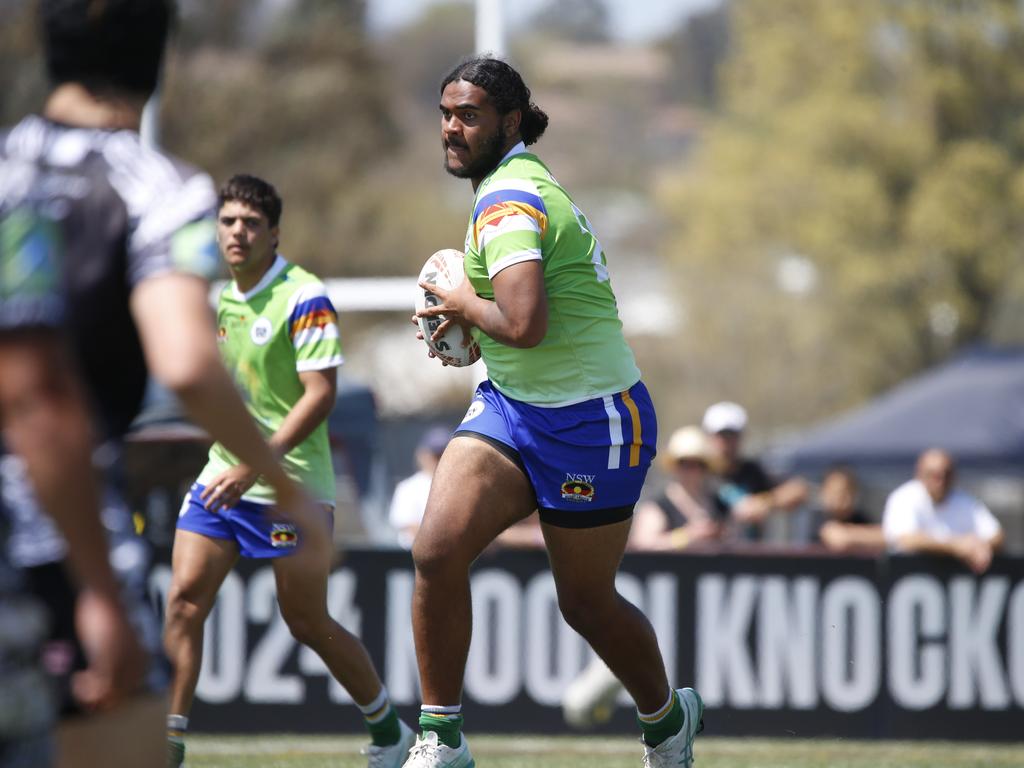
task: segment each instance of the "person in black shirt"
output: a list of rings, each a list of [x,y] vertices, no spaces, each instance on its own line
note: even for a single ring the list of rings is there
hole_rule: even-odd
[[[738,539],[750,541],[760,541],[764,535],[764,522],[771,513],[777,510],[792,512],[808,498],[808,484],[798,477],[779,482],[770,477],[758,461],[743,456],[741,450],[743,433],[747,425],[747,413],[739,404],[725,401],[710,406],[705,413],[702,424],[711,442],[711,466],[715,476],[715,503],[722,514],[727,514],[736,527]]]
[[[859,506],[859,482],[851,469],[839,466],[828,470],[823,478],[818,497],[818,505],[810,511],[806,533],[802,538],[809,542],[819,544],[838,552],[855,550],[870,551],[881,551],[886,547],[881,525],[872,520]]]

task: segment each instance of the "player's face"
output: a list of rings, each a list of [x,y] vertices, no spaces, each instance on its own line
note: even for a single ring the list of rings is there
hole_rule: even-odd
[[[447,172],[457,177],[471,179],[475,186],[498,165],[507,150],[507,122],[491,103],[483,89],[465,81],[459,80],[448,84],[443,91],[440,105],[442,142],[445,154],[445,167]]]
[[[241,201],[226,201],[219,211],[217,227],[219,247],[224,258],[232,272],[246,272],[267,267],[275,254],[279,231],[277,227],[271,227],[265,214]]]

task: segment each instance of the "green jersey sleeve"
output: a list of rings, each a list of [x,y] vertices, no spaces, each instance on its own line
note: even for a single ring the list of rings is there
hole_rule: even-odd
[[[302,286],[292,297],[292,305],[289,315],[289,332],[295,352],[296,370],[300,372],[338,367],[343,361],[340,343],[337,314],[321,282],[311,282]]]

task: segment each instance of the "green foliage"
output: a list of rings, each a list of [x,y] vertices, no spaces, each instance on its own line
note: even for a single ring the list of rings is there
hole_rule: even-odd
[[[667,174],[658,198],[670,225],[665,251],[677,266],[693,322],[680,350],[686,367],[696,369],[697,389],[707,400],[728,394],[750,404],[766,426],[806,421],[857,402],[965,344],[990,337],[997,309],[1011,303],[1006,291],[1020,288],[1011,278],[1022,254],[1024,167],[1024,15],[1012,0],[966,3],[949,0],[864,0],[848,3],[807,0],[735,0],[731,14],[731,52],[721,74],[721,105],[691,166]],[[801,286],[787,285],[783,273],[795,263],[814,277]]]
[[[160,143],[170,151],[209,172],[218,183],[237,172],[257,173],[274,183],[283,195],[282,252],[324,276],[407,275],[416,272],[430,250],[452,244],[452,233],[461,242],[466,214],[464,204],[447,206],[438,201],[440,150],[436,133],[427,131],[419,115],[410,121],[409,55],[422,51],[415,73],[430,80],[431,100],[442,71],[455,60],[453,33],[432,43],[436,25],[406,32],[407,48],[373,49],[364,34],[365,0],[297,0],[283,12],[241,0],[185,3],[168,54],[161,96]],[[34,3],[0,0],[0,124],[11,124],[28,112],[42,110],[48,90],[35,25]],[[456,30],[468,30],[464,38],[471,42],[472,18],[463,7]],[[424,200],[432,200],[431,216],[418,215]]]

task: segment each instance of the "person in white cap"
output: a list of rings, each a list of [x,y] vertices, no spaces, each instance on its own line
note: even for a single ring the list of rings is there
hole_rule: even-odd
[[[763,523],[772,512],[778,510],[790,512],[799,507],[808,497],[808,484],[800,478],[792,478],[779,483],[771,478],[758,461],[742,456],[742,437],[748,421],[746,410],[736,402],[723,401],[710,406],[705,413],[702,424],[709,437],[711,448],[711,467],[716,476],[715,502],[719,509],[739,525],[740,539],[755,540],[763,539]]]
[[[724,528],[715,516],[716,508],[710,495],[708,466],[710,454],[709,440],[699,426],[689,425],[678,429],[671,435],[661,461],[664,471],[671,477],[662,494],[637,506],[629,542],[630,549],[644,551],[664,551],[681,550],[703,541],[713,541],[721,536]]]

